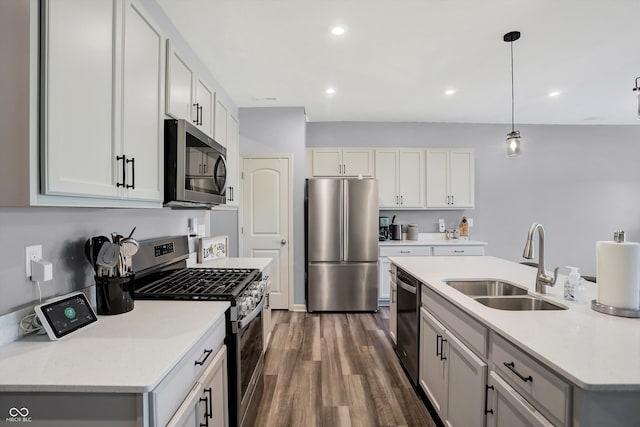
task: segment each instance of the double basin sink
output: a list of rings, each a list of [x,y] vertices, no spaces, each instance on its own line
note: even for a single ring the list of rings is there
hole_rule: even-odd
[[[551,302],[528,294],[528,290],[514,284],[498,280],[446,280],[445,283],[449,286],[470,297],[476,301],[488,307],[501,310],[518,311],[557,310],[566,310],[566,307]]]

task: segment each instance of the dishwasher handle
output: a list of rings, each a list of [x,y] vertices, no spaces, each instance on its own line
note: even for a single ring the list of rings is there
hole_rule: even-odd
[[[417,294],[417,287],[411,285],[405,282],[400,279],[398,279],[397,285],[404,290],[413,294]]]

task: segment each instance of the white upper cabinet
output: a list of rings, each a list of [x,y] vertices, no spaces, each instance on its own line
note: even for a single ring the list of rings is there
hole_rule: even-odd
[[[175,50],[170,40],[167,40],[167,78],[166,101],[166,114],[176,119],[180,119],[191,120],[191,114],[193,107],[193,84],[195,80],[194,73],[186,60],[179,51]]]
[[[45,2],[45,42],[43,126],[44,151],[43,170],[44,192],[49,195],[64,195],[148,201],[162,201],[162,137],[163,133],[161,107],[164,101],[164,37],[136,0],[99,0],[88,2],[61,0]]]
[[[215,92],[196,74],[188,61],[169,39],[167,41],[167,54],[166,67],[167,71],[166,84],[166,105],[165,110],[166,114],[176,119],[183,119],[190,122],[210,137],[214,138],[214,112]]]
[[[374,177],[374,150],[366,148],[312,148],[311,151],[311,176],[316,177],[357,177],[361,175],[364,177]]]
[[[240,198],[239,189],[240,191],[239,180],[239,122],[237,118],[230,114],[229,117],[229,122],[227,144],[227,155],[226,159],[227,163],[227,177],[226,204],[231,205],[238,206]]]
[[[164,97],[164,67],[165,59],[164,38],[157,25],[145,15],[137,0],[127,1],[125,2],[124,21],[124,42],[122,91],[123,95],[122,110],[122,147],[120,155],[126,157],[118,163],[119,170],[124,166],[126,180],[125,189],[127,198],[146,200],[163,200],[163,178],[164,130],[162,112]]]
[[[405,208],[424,208],[424,149],[375,149],[375,163],[376,177],[379,183],[379,207]]]
[[[214,137],[215,141],[222,145],[223,147],[227,146],[228,131],[229,123],[229,112],[227,107],[218,96],[215,101],[215,122]]]
[[[426,208],[474,208],[474,153],[472,149],[443,149],[435,148],[426,150]]]
[[[44,48],[46,53],[44,72],[43,108],[44,118],[42,133],[45,142],[44,151],[44,190],[46,194],[65,195],[83,195],[103,197],[117,197],[119,191],[116,185],[116,156],[119,151],[118,140],[113,127],[114,116],[113,111],[115,89],[114,60],[116,49],[116,15],[113,0],[98,0],[87,2],[80,2],[71,0],[45,2]]]

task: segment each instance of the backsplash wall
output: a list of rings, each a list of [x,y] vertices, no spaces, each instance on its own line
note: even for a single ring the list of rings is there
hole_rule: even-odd
[[[99,235],[110,236],[112,230],[126,235],[136,226],[134,237],[140,240],[163,236],[187,234],[188,218],[197,217],[199,224],[204,224],[209,232],[211,212],[203,210],[141,209],[50,208],[0,208],[0,290],[0,316],[27,305],[32,305],[38,301],[37,286],[25,277],[25,246],[41,244],[43,248],[43,258],[53,263],[53,280],[41,284],[43,298],[64,294],[93,285],[93,277],[92,270],[84,255],[84,245],[88,237]]]

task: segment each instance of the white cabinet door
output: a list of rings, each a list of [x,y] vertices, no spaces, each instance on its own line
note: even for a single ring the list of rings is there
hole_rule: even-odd
[[[474,159],[473,150],[465,149],[452,149],[450,153],[450,186],[451,202],[452,206],[460,208],[466,207],[471,208],[474,206]]]
[[[390,282],[390,293],[391,291],[390,300],[390,307],[389,326],[389,330],[392,341],[394,345],[397,344],[397,285],[393,278]]]
[[[214,137],[214,108],[215,92],[209,88],[205,82],[198,77],[195,77],[194,91],[194,101],[198,116],[197,117],[198,121],[196,124],[200,130],[201,130],[210,137]]]
[[[420,338],[419,383],[434,407],[442,419],[446,419],[447,408],[446,407],[446,382],[447,384],[445,357],[442,352],[445,327],[423,308],[421,307]]]
[[[226,162],[227,166],[227,177],[226,204],[229,205],[238,206],[240,198],[238,182],[239,178],[239,122],[237,118],[230,114],[229,117],[229,121]]]
[[[116,15],[113,0],[96,0],[88,2],[80,2],[73,0],[58,0],[44,3],[44,16],[46,33],[43,38],[46,57],[44,68],[44,125],[42,129],[46,147],[42,152],[45,170],[45,193],[50,194],[88,195],[103,197],[115,197],[119,194],[116,185],[116,173],[117,139],[113,126],[113,113],[115,74],[114,62],[116,47]]]
[[[385,300],[386,303],[390,298],[390,294],[391,290],[390,288],[391,276],[390,272],[391,264],[388,258],[379,258],[379,300]]]
[[[424,207],[424,151],[419,149],[414,150],[404,149],[400,149],[399,154],[398,178],[400,201],[400,207],[409,208]]]
[[[202,386],[202,384],[198,382],[194,386],[173,416],[167,424],[166,427],[196,427],[200,425],[201,413],[204,402],[200,401]]]
[[[228,124],[229,111],[225,104],[216,96],[215,103],[215,114],[214,137],[215,141],[225,147],[227,146]]]
[[[378,181],[379,207],[397,207],[399,202],[398,183],[398,177],[399,155],[398,150],[392,149],[375,149],[375,165],[376,177]]]
[[[356,177],[360,175],[364,177],[374,177],[374,150],[370,149],[364,149],[344,148],[342,151],[342,175],[349,177]]]
[[[125,4],[124,17],[124,41],[122,90],[123,94],[122,107],[122,153],[130,163],[119,161],[118,168],[126,167],[126,198],[144,200],[163,200],[163,177],[164,129],[162,115],[164,103],[164,88],[165,40],[157,25],[148,17],[138,0],[127,0]]]
[[[315,177],[337,177],[342,175],[342,150],[339,148],[317,148],[312,150],[312,175]]]
[[[449,149],[426,149],[426,207],[449,207],[449,201],[450,201],[448,184],[449,176]]]
[[[193,86],[194,78],[194,74],[187,60],[174,47],[169,39],[167,42],[167,77],[166,100],[166,114],[176,119],[183,119],[191,121],[191,116],[193,109],[193,96],[194,90]]]
[[[537,411],[518,393],[499,377],[496,373],[492,371],[489,376],[489,390],[487,406],[488,411],[487,416],[487,427],[549,427],[554,426],[544,416]]]
[[[201,400],[204,399],[204,405],[201,406],[202,414],[201,420],[204,420],[204,425],[211,427],[224,427],[228,426],[228,408],[227,410],[228,394],[227,363],[226,346],[223,346],[218,352],[208,368],[202,375],[202,389]]]
[[[459,340],[448,331],[446,331],[443,353],[445,354],[447,367],[447,414],[445,425],[452,427],[483,427],[485,423],[484,412],[487,365]]]

